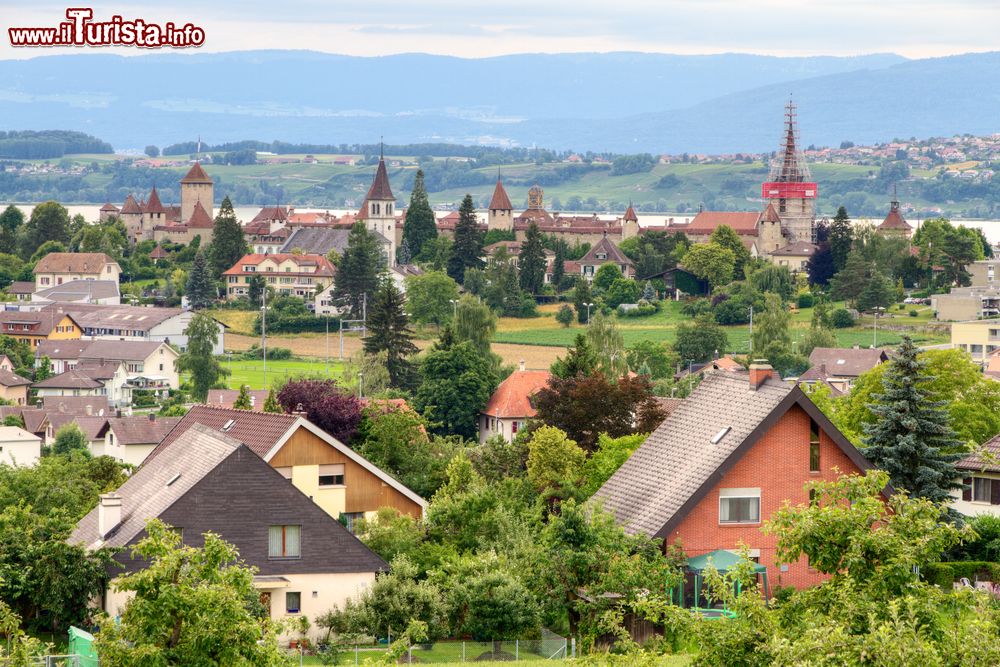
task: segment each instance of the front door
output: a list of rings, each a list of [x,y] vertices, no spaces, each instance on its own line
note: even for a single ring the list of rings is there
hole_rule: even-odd
[[[261,591],[259,599],[261,604],[267,611],[269,619],[271,616],[271,603],[272,593],[269,591]]]

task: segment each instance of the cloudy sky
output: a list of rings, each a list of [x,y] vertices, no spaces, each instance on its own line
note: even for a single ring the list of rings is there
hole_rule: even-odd
[[[997,49],[997,29],[1000,25],[1000,0],[696,0],[368,0],[364,2],[337,0],[250,0],[226,3],[188,0],[165,0],[155,3],[69,3],[93,7],[96,19],[107,19],[114,14],[157,22],[193,23],[206,29],[205,51],[290,48],[369,56],[408,52],[423,52],[469,57],[531,52],[616,51],[624,50],[690,54],[741,52],[776,55],[849,55],[889,51],[915,58]],[[12,26],[53,26],[65,17],[66,2],[0,0],[0,22],[5,30],[0,43],[0,58],[34,57],[44,50],[11,48],[5,29]]]

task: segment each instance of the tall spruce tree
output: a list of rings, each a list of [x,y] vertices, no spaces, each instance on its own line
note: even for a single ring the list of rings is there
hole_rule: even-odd
[[[241,258],[250,251],[242,228],[236,216],[230,199],[227,195],[223,200],[214,221],[211,249],[211,263],[216,277],[220,276],[225,271],[237,264]]]
[[[544,283],[546,264],[545,251],[540,230],[534,221],[529,226],[519,256],[518,263],[520,288],[533,295],[540,293]]]
[[[839,272],[845,267],[853,242],[853,229],[845,207],[840,206],[830,226],[828,239],[835,272]]]
[[[348,239],[348,244],[339,261],[333,296],[335,301],[341,306],[349,309],[353,318],[361,319],[366,299],[370,304],[372,296],[379,285],[380,279],[386,268],[386,262],[381,243],[376,234],[367,229],[364,223],[358,222],[352,227]]]
[[[422,169],[418,169],[415,178],[409,206],[406,211],[403,229],[403,242],[408,245],[411,257],[419,255],[425,243],[437,237],[437,229],[433,211],[430,206],[424,183],[424,173]]]
[[[482,236],[479,231],[475,208],[471,195],[467,194],[462,201],[459,212],[459,219],[455,228],[454,239],[447,265],[447,273],[458,283],[463,284],[465,271],[468,268],[482,269],[483,265],[482,254],[483,249]]]
[[[565,275],[565,243],[557,243],[553,262],[552,284],[558,292],[561,288]]]
[[[192,309],[199,310],[211,306],[217,296],[216,286],[203,251],[199,250],[196,254],[185,287],[185,293]]]
[[[405,310],[405,297],[390,279],[384,279],[375,293],[368,310],[367,335],[364,340],[364,349],[366,354],[375,355],[383,352],[387,355],[386,364],[391,384],[395,387],[408,387],[413,381],[413,364],[406,358],[416,353],[418,349],[412,341],[412,331],[409,327],[409,320]]]
[[[883,377],[883,393],[874,395],[868,409],[877,417],[874,423],[866,425],[862,451],[875,467],[889,473],[893,487],[907,490],[912,496],[925,498],[937,503],[949,500],[950,490],[962,487],[954,464],[962,457],[959,453],[962,444],[949,423],[949,414],[942,401],[928,401],[927,392],[922,386],[934,379],[924,373],[925,363],[918,358],[918,350],[909,336],[904,336]]]

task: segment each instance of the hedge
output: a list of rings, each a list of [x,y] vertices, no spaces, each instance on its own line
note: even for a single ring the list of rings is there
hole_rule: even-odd
[[[275,334],[282,333],[325,332],[327,328],[327,318],[311,314],[286,316],[276,314],[272,315],[269,311],[267,319],[267,332]],[[339,319],[332,316],[329,320],[329,332],[335,332],[339,330]],[[258,316],[254,323],[254,334],[261,334],[260,316]]]
[[[977,580],[987,580],[1000,583],[1000,563],[981,561],[952,561],[932,564],[924,567],[922,571],[923,578],[928,582],[947,589],[951,588],[953,583],[963,578],[967,578],[971,583]]]

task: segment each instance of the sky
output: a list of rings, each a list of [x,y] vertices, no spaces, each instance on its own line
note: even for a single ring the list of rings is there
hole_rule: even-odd
[[[201,51],[227,51],[257,49],[303,49],[362,56],[420,52],[475,58],[515,53],[636,51],[687,54],[736,52],[783,56],[824,55],[840,56],[891,52],[915,59],[997,49],[996,33],[1000,23],[1000,0],[706,0],[393,0],[346,1],[342,0],[247,0],[243,2],[206,2],[202,0],[165,0],[155,3],[93,4],[75,1],[68,6],[92,6],[97,20],[108,20],[113,14],[156,22],[192,23],[205,29],[207,40]],[[65,19],[66,4],[40,0],[19,3],[0,0],[0,58],[26,58],[68,50],[11,48],[6,29],[10,27],[53,26]],[[150,52],[134,48],[90,49],[136,55]]]

